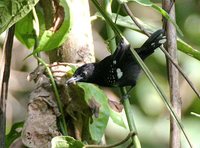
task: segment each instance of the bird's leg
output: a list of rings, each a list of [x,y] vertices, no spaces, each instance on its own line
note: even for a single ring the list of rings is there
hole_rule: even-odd
[[[135,87],[133,86],[132,86],[128,89],[127,94],[130,94],[131,90]]]
[[[126,94],[123,95],[121,100],[120,101],[122,104],[125,99],[129,99],[130,98],[130,94],[131,90],[135,87],[133,86],[131,86],[126,93]]]
[[[127,93],[122,95],[122,99],[119,101],[122,103],[122,105],[125,100],[130,98],[130,95]]]

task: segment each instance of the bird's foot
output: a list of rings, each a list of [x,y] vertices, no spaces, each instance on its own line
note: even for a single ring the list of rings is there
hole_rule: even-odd
[[[121,100],[120,101],[123,105],[123,101],[130,98],[130,95],[128,93],[123,95]]]

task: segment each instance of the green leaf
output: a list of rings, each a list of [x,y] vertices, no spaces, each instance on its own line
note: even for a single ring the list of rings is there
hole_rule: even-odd
[[[187,54],[188,55],[189,55],[195,58],[200,61],[200,51],[199,51],[196,49],[195,49],[185,42],[179,38],[177,40],[177,45],[179,50]]]
[[[16,23],[15,30],[15,35],[20,42],[25,45],[26,45],[26,47],[30,49],[30,48],[34,46],[35,41],[34,36],[35,36],[33,26],[33,18],[31,13],[30,13],[27,15],[22,19]]]
[[[69,1],[64,0],[60,0],[60,5],[63,7],[64,11],[64,19],[61,26],[60,27],[57,31],[53,32],[52,30],[48,30],[44,31],[42,35],[41,36],[38,47],[36,49],[33,53],[33,54],[37,53],[41,51],[49,51],[54,49],[62,45],[67,38],[71,27],[72,22],[70,9],[70,5]]]
[[[126,3],[132,1],[137,2],[137,3],[142,5],[145,6],[151,6],[152,4],[153,3],[149,0],[119,0],[121,4],[122,3]]]
[[[84,144],[80,141],[76,140],[72,137],[68,136],[56,136],[58,137],[54,137],[51,142],[51,147],[54,148],[83,148]]]
[[[24,122],[18,122],[13,125],[12,126],[11,130],[10,131],[6,136],[6,148],[9,148],[13,141],[14,141],[19,137],[21,136],[21,130],[23,126]]]
[[[103,135],[108,122],[109,116],[110,115],[108,101],[107,97],[101,89],[100,89],[96,86],[92,84],[84,83],[78,83],[78,85],[84,92],[84,98],[86,102],[90,108],[94,109],[94,113],[92,117],[89,122],[89,130],[92,140],[99,142],[101,139]]]
[[[123,119],[120,113],[116,112],[110,108],[110,116],[113,122],[122,127],[126,128],[125,124],[124,123]]]
[[[17,22],[29,13],[32,9],[38,2],[39,0],[7,0],[3,0],[5,1],[1,1],[0,8],[0,33],[1,33]]]

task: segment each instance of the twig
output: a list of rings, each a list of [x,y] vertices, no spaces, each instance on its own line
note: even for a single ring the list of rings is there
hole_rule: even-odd
[[[109,41],[109,48],[113,54],[115,50],[116,49],[116,45],[115,38],[112,37],[115,37],[115,33],[114,32],[109,24],[106,24],[106,29],[108,38],[112,40]],[[111,18],[112,15],[111,4],[110,0],[104,0],[104,3],[105,11],[110,18]]]
[[[129,127],[130,131],[134,131],[132,132],[136,133],[132,138],[133,143],[135,148],[141,148],[141,145],[139,139],[137,135],[137,131],[133,117],[133,112],[132,112],[130,103],[129,99],[129,95],[128,95],[125,87],[123,87],[122,89],[121,87],[122,99],[125,112]]]
[[[5,147],[5,140],[6,122],[6,104],[8,92],[8,88],[10,73],[10,69],[12,53],[13,41],[15,29],[15,25],[13,25],[13,26],[9,28],[7,37],[4,43],[4,45],[3,49],[5,52],[5,63],[3,75],[2,82],[1,92],[0,105],[0,143],[1,147]]]
[[[34,57],[43,65],[44,65],[50,78],[52,85],[55,95],[58,107],[61,114],[61,118],[59,123],[62,131],[63,135],[66,135],[64,136],[68,135],[67,129],[67,125],[65,119],[65,117],[62,104],[58,90],[55,82],[51,71],[47,64],[40,58],[36,56]]]
[[[119,142],[114,144],[106,145],[85,145],[84,148],[112,148],[120,145],[124,143],[129,140],[129,138],[133,137],[135,134],[134,132],[130,132],[127,136],[126,138]]]
[[[149,37],[150,37],[150,35],[145,29],[141,24],[140,26],[140,23],[136,20],[131,11],[126,3],[121,4],[124,6],[125,10],[129,16],[130,16],[132,20],[136,25],[136,27],[137,25],[139,29],[143,32]]]
[[[124,107],[126,116],[130,131],[132,132],[137,133],[136,127],[134,121],[132,112],[129,100],[129,96],[127,94],[126,88],[124,87],[120,89],[122,96],[122,100],[121,98]],[[135,134],[132,138],[132,145],[133,143],[136,148],[141,148],[141,145],[138,137],[137,134]],[[105,6],[106,4],[105,8],[106,6],[106,11],[105,11],[108,15],[109,16],[110,16],[112,12],[111,8],[111,4],[110,0],[104,0]],[[113,38],[113,36],[115,36],[114,30],[113,32],[111,25],[107,24],[107,32],[108,38]],[[114,52],[116,48],[116,44],[115,40],[111,40],[110,42],[110,46],[109,46],[113,54],[113,52]],[[128,98],[126,97],[127,95],[128,97]]]
[[[193,115],[197,117],[200,117],[200,114],[199,114],[192,112],[191,111],[191,115]]]

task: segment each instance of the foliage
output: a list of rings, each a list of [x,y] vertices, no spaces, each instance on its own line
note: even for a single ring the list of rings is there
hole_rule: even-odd
[[[6,136],[6,148],[9,148],[12,143],[18,138],[21,136],[21,130],[24,123],[25,122],[18,122],[14,124],[13,123],[11,130],[10,131]]]
[[[5,0],[0,2],[0,14],[1,12],[0,19],[0,33],[1,33],[17,22],[29,13],[32,9],[38,2],[40,0],[20,0],[22,1],[14,0]]]
[[[69,136],[56,136],[58,137],[54,137],[51,142],[51,147],[54,148],[60,148],[62,147],[65,148],[63,147],[68,148],[81,148],[83,147],[83,143],[80,141],[76,140],[73,138]]]

